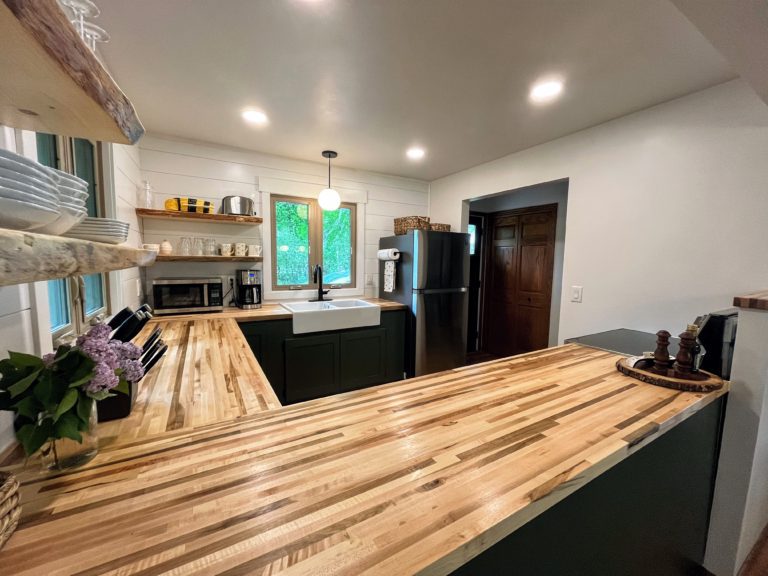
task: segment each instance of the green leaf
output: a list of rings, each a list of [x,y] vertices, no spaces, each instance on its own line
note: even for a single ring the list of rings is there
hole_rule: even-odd
[[[11,398],[15,398],[27,390],[35,381],[41,373],[40,368],[27,376],[21,379],[7,388],[10,393]]]
[[[119,384],[112,390],[128,395],[130,394],[129,384],[127,380],[121,378]]]
[[[86,395],[80,395],[77,405],[77,414],[82,423],[86,423],[89,421],[93,405],[94,400]]]
[[[10,351],[9,352],[9,360],[17,367],[29,367],[38,369],[44,367],[42,359],[36,356],[28,354]]]
[[[55,433],[57,438],[68,438],[82,443],[82,436],[78,430],[79,418],[72,413],[64,413],[55,424]]]
[[[71,382],[68,387],[70,389],[79,387],[89,382],[93,377],[93,373],[90,373],[78,379]]]
[[[62,415],[71,409],[77,403],[78,399],[78,391],[73,389],[69,389],[65,394],[62,400],[56,410],[53,418],[55,424]]]
[[[41,377],[33,391],[36,398],[48,409],[55,401],[53,397],[54,388],[53,381],[49,371],[46,377]]]
[[[21,427],[16,434],[17,438],[22,445],[26,454],[30,456],[39,450],[53,435],[53,422],[49,419],[45,419],[39,425],[27,424]]]
[[[38,404],[33,396],[29,395],[17,402],[11,407],[17,414],[25,417],[33,421],[36,420],[38,415],[41,410],[41,406]]]
[[[68,355],[72,348],[71,346],[67,345],[60,345],[57,349],[55,353],[55,363],[61,360]]]

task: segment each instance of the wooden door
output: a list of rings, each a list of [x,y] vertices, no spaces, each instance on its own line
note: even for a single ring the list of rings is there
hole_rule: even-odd
[[[485,304],[483,308],[483,351],[499,356],[507,356],[544,348],[548,346],[557,205],[546,205],[537,207],[506,211],[489,215],[488,231],[486,245],[486,281]]]
[[[330,332],[307,336],[299,336],[285,339],[285,381],[286,399],[288,403],[293,403],[328,396],[339,392],[339,333]]]
[[[386,382],[387,332],[386,328],[380,326],[373,328],[347,331],[340,334],[340,391],[344,392],[358,389]]]

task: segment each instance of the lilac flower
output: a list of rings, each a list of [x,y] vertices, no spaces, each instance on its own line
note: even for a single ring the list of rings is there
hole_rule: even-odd
[[[55,353],[50,353],[43,355],[42,359],[43,363],[46,368],[51,368],[55,359]]]
[[[141,379],[144,374],[144,368],[138,360],[126,359],[121,363],[123,370],[121,377],[129,382],[134,383]]]
[[[129,342],[123,342],[115,340],[110,341],[110,345],[120,359],[138,360],[143,352],[141,348]]]
[[[108,391],[115,387],[119,384],[119,378],[116,374],[114,369],[103,363],[97,363],[93,371],[93,377],[85,386],[86,393],[87,392],[95,394]]]

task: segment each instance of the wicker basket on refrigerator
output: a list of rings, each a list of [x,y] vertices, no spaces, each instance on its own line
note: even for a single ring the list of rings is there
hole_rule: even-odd
[[[430,230],[430,221],[429,217],[419,216],[406,216],[408,217],[394,218],[394,231],[396,235],[403,235],[412,230]]]
[[[449,224],[435,223],[431,223],[430,226],[430,230],[434,231],[445,232],[450,232],[451,230],[451,225]]]
[[[0,550],[10,537],[16,528],[18,524],[21,513],[20,496],[18,490],[19,486],[18,482],[13,474],[0,472]]]

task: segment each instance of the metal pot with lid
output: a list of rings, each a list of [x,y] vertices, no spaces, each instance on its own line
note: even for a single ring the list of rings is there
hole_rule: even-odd
[[[240,196],[227,196],[222,199],[221,212],[223,214],[248,216],[253,215],[254,203],[251,198]]]

